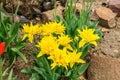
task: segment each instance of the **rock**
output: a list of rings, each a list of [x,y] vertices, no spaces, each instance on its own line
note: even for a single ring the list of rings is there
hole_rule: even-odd
[[[18,5],[19,5],[18,14],[21,15],[25,16],[26,18],[31,19],[35,17],[37,13],[38,16],[38,12],[41,12],[41,6],[42,2],[37,0],[28,0],[30,1],[22,0],[16,0],[18,1],[14,0],[12,1],[6,0],[5,10],[6,8],[7,12],[12,13],[14,13]]]
[[[84,75],[80,75],[79,78],[83,80],[87,80]]]
[[[49,10],[42,13],[42,19],[45,21],[53,21],[54,19],[53,15],[55,12],[55,10],[53,9],[51,10]],[[63,13],[64,7],[63,7],[59,5],[58,5],[56,9],[56,14],[62,18],[63,17]]]
[[[96,14],[94,9],[93,9],[90,15],[90,20],[93,21],[98,21],[99,19],[99,18]]]
[[[99,7],[95,9],[95,12],[99,18],[99,23],[100,25],[105,27],[112,28],[116,26],[115,20],[116,14],[117,13],[113,13],[111,9],[104,7]]]
[[[102,28],[101,30],[103,33],[107,32],[111,31],[110,30],[106,28]]]
[[[2,2],[5,2],[5,0],[0,0],[0,4]]]
[[[29,20],[25,17],[24,16],[20,16],[20,23],[21,27],[24,23],[28,23],[27,24],[31,21]]]
[[[36,8],[37,7],[33,7],[32,6],[34,15],[40,15],[41,12],[40,9]]]
[[[111,28],[117,27],[116,26],[116,20],[114,19],[112,19],[108,21],[100,18],[99,20],[99,24],[104,27]]]
[[[5,5],[6,3],[5,7],[6,11],[10,13],[14,13],[16,9],[17,6],[19,5],[20,6],[18,10],[18,14],[21,15],[25,16],[26,18],[31,20],[32,19],[36,18],[36,16],[41,16],[41,13],[45,11],[52,10],[54,7],[54,3],[55,1],[53,0],[11,0],[13,1],[9,0],[5,0]],[[56,2],[60,2],[61,5],[64,5],[67,0],[55,0],[57,1]]]
[[[98,14],[99,18],[101,18],[108,21],[112,19],[116,16],[116,14],[112,12],[109,8],[103,7],[98,7],[100,8],[96,8],[96,11],[95,9],[97,16]]]
[[[117,13],[118,16],[120,16],[120,0],[110,0],[109,5],[109,6],[113,11]]]
[[[88,78],[88,80],[120,80],[120,67],[119,69],[120,65],[120,59],[118,58],[119,59],[115,58],[109,57],[102,55],[91,55],[91,58],[90,63],[91,63],[89,67],[87,72]]]
[[[43,5],[44,12],[45,11],[53,9],[54,5],[53,7],[54,3],[50,2],[44,2]]]
[[[65,6],[65,3],[68,1],[66,0],[59,0],[62,6]]]
[[[76,8],[77,12],[81,12],[80,11],[82,8],[82,4],[80,3],[76,3]]]
[[[118,17],[117,20],[117,28],[119,28],[120,30],[120,17]]]
[[[94,52],[97,53],[101,53],[107,56],[110,56],[114,58],[120,58],[120,35],[119,37],[120,33],[120,29],[109,29],[109,32],[107,31],[102,34],[104,34],[101,40],[101,43],[96,47],[95,47],[94,51],[91,52],[94,53]]]

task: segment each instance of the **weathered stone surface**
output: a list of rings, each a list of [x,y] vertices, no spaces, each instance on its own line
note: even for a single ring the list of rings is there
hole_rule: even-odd
[[[99,18],[95,12],[95,10],[93,9],[90,16],[90,20],[94,21],[98,21],[99,19]]]
[[[112,19],[117,15],[111,11],[113,10],[108,9],[110,8],[102,7],[98,7],[100,8],[96,8],[96,10],[95,10],[97,15],[101,18],[108,21]]]
[[[101,30],[103,33],[111,31],[107,28],[102,28]]]
[[[80,3],[76,3],[76,6],[77,12],[81,12],[80,11],[82,8],[82,4]]]
[[[42,13],[42,19],[45,21],[53,21],[54,19],[53,15],[55,12],[55,10],[53,9],[51,10],[49,10]],[[63,17],[63,12],[64,8],[62,6],[58,5],[56,9],[56,14],[60,16],[61,17]]]
[[[87,72],[88,78],[88,80],[120,80],[120,67],[119,69],[120,65],[120,59],[109,57],[102,55],[91,55],[91,60],[90,61],[91,63],[89,67]]]
[[[18,14],[21,15],[25,16],[27,19],[33,19],[37,17],[35,16],[41,16],[41,13],[45,11],[52,10],[54,7],[54,2],[56,1],[52,0],[11,0],[13,1],[9,0],[5,0],[6,5],[5,6],[6,11],[10,13],[14,13],[16,9],[17,6],[19,5],[20,6],[18,10]],[[55,0],[61,4],[59,5],[64,5],[66,1],[67,0]]]
[[[5,2],[5,0],[0,0],[0,4],[2,2]]]
[[[98,43],[100,44],[96,47],[94,48],[96,49],[94,49],[90,52],[95,53],[100,53],[116,58],[120,58],[120,29],[109,29],[109,31],[104,32],[104,34],[102,38],[101,43]]]
[[[90,19],[94,21],[98,21],[99,17],[96,15],[95,10],[100,7],[104,7],[102,6],[107,7],[108,7],[109,1],[110,0],[94,0],[93,5],[92,3],[92,7],[91,10],[92,8],[91,13]],[[91,0],[89,0],[89,1],[90,1]]]
[[[20,21],[21,25],[24,23],[29,23],[31,21],[29,20],[25,17],[24,16],[20,16]]]
[[[117,20],[117,28],[119,28],[120,30],[120,17],[118,17]]]
[[[52,2],[44,2],[43,5],[43,9],[46,11],[52,9],[53,9],[54,5],[54,3]]]
[[[10,13],[14,13],[18,5],[19,5],[18,14],[22,15],[29,19],[35,18],[34,17],[34,15],[38,14],[38,9],[40,13],[41,11],[41,6],[42,2],[37,0],[28,0],[30,1],[22,0],[17,0],[9,1],[11,0],[6,0],[6,2],[5,9]]]
[[[116,14],[117,13],[113,13],[112,10],[108,9],[110,8],[103,7],[99,7],[95,9],[95,12],[99,18],[99,22],[101,26],[112,28],[116,26],[115,20]]]
[[[79,78],[83,80],[87,80],[84,75],[80,75]]]
[[[64,4],[68,1],[66,0],[56,0],[59,1],[63,4]]]
[[[109,6],[113,11],[117,13],[118,16],[120,16],[120,0],[110,0],[109,5]]]

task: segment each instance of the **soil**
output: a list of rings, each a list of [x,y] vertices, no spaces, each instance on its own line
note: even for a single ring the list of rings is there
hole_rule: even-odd
[[[27,46],[22,49],[21,51],[25,56],[28,62],[26,63],[19,57],[17,57],[17,59],[14,64],[11,68],[13,68],[13,77],[17,76],[17,79],[15,80],[29,80],[30,76],[31,75],[24,74],[20,71],[23,69],[28,68],[32,68],[32,64],[33,66],[35,56],[34,56],[30,53],[35,52],[36,52],[36,50],[33,46],[32,44],[27,41],[25,42],[27,42]],[[6,59],[6,62],[5,62],[3,70],[5,70],[5,68],[7,68],[9,64],[9,60],[7,61]],[[7,75],[3,77],[3,80],[7,80],[8,76],[7,78],[8,75]],[[7,57],[6,57],[4,58],[9,58]],[[21,35],[21,34],[20,33],[20,35]],[[6,55],[5,54],[5,56],[6,56]],[[8,70],[8,72],[9,72],[9,71]]]

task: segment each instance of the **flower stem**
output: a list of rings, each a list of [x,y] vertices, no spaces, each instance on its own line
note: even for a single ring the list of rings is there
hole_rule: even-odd
[[[2,80],[2,57],[0,55],[0,80]]]

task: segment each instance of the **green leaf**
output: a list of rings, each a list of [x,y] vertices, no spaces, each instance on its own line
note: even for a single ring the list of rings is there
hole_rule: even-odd
[[[45,80],[54,80],[58,79],[59,75],[60,74],[55,73],[53,69],[52,71],[51,69],[47,59],[46,58],[45,54],[44,56],[40,57],[41,58],[36,58],[35,61],[37,65],[37,67],[32,68],[39,73]]]
[[[33,69],[27,68],[26,69],[22,69],[21,72],[27,74],[33,74],[35,71]]]
[[[2,66],[3,66],[5,62],[5,58],[3,58],[2,62]]]
[[[67,72],[66,76],[70,76],[72,72],[72,70],[68,71],[70,72]]]
[[[10,31],[12,31],[12,35],[14,35],[18,36],[18,30],[20,26],[20,24],[19,23],[15,23],[12,27],[13,27],[13,30]]]
[[[21,44],[17,44],[16,48],[19,49],[20,49],[26,46],[26,43],[19,43]]]
[[[5,25],[7,22],[7,18],[8,20],[7,16],[5,19],[1,21],[1,25],[2,23],[1,28],[5,35],[7,35],[7,26]]]
[[[102,35],[101,29],[96,29],[95,33],[99,35],[100,37],[101,40],[103,35],[103,33]]]
[[[60,16],[56,15],[53,15],[55,20],[58,22],[61,22],[62,21]]]
[[[75,77],[77,78],[73,78],[70,80],[80,80],[82,79]]]
[[[88,67],[90,63],[85,63],[87,64],[81,64],[78,68],[78,73],[79,75],[83,74]]]
[[[61,75],[57,73],[53,73],[53,77],[55,78],[52,79],[57,80],[58,80],[58,79],[60,76]]]
[[[98,24],[98,21],[93,21],[95,22],[91,21],[90,20],[89,27],[92,28],[96,28]]]
[[[6,50],[10,44],[15,38],[17,34],[13,34],[8,40],[7,38],[6,44],[7,42],[6,46]]]
[[[40,67],[44,67],[43,63],[42,63],[40,58],[36,58],[35,61],[37,65],[36,66]]]
[[[2,74],[2,76],[5,76],[6,75],[8,70],[10,69],[8,68],[10,67],[6,68]]]
[[[5,40],[5,38],[1,33],[0,31],[0,38],[2,38],[2,40]]]
[[[16,48],[11,48],[12,51],[17,53],[25,62],[26,63],[27,63],[27,59],[26,58],[23,54],[24,53],[22,53]]]
[[[44,68],[40,68],[34,67],[33,69],[39,73],[45,80],[49,80],[48,79],[46,75],[45,70]]]
[[[52,75],[50,66],[46,58],[44,57],[46,56],[42,56],[42,57],[35,59],[36,62],[39,66],[40,67],[45,69],[48,73]]]
[[[18,5],[15,11],[14,18],[17,16],[17,13],[20,5]]]
[[[16,57],[13,57],[13,60],[11,64],[6,68],[2,74],[2,76],[5,76],[6,75],[8,70],[10,70],[14,63],[16,59]]]
[[[38,74],[35,73],[34,72],[29,80],[41,80]]]
[[[9,74],[8,79],[8,80],[12,80],[12,77],[13,69],[12,69]]]
[[[12,77],[13,71],[13,69],[11,69],[10,74],[9,72],[8,80],[16,80],[17,78],[17,76],[13,77],[15,78]]]
[[[89,47],[89,44],[86,44],[82,50],[82,54],[81,58],[83,58],[87,55]]]
[[[13,79],[11,80],[17,80],[17,76],[13,77]]]

